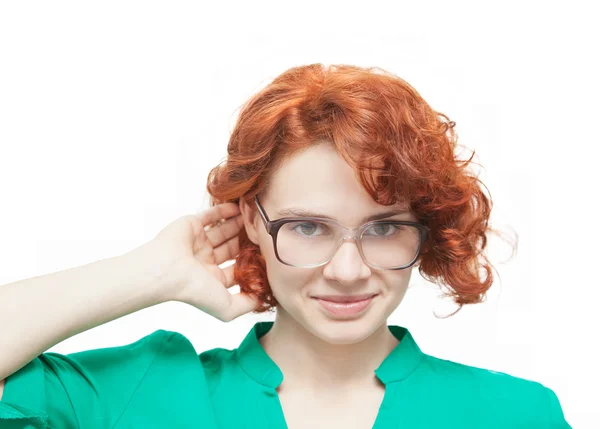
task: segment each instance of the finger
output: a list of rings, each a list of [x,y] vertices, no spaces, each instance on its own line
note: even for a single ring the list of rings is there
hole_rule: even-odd
[[[227,261],[234,259],[240,253],[239,246],[239,236],[236,235],[219,246],[214,248],[214,252],[215,264],[219,265]]]
[[[232,294],[231,300],[231,304],[228,311],[227,318],[230,322],[231,321],[243,315],[251,312],[255,310],[259,309],[261,304],[257,297],[253,295],[248,294],[244,292],[240,292],[238,293]]]
[[[243,216],[239,215],[241,216],[239,216],[235,218],[237,221],[240,228],[242,228],[244,225],[244,220]]]
[[[226,281],[225,285],[228,289],[234,286],[238,285],[235,279],[234,278],[234,264],[231,265],[222,269],[222,270],[225,275]]]
[[[203,226],[214,225],[217,221],[238,215],[240,212],[239,205],[235,203],[223,203],[209,208],[201,212],[197,215],[201,222]]]
[[[239,224],[240,223],[239,218],[242,218],[242,214],[230,219],[218,226],[215,226],[205,231],[206,236],[213,248],[220,246],[228,240],[238,235],[241,228]]]

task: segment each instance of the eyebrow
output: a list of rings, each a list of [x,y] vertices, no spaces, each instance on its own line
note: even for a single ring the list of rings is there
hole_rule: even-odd
[[[308,211],[303,209],[297,208],[288,208],[277,211],[278,216],[306,217],[313,217],[327,219],[336,221],[333,217],[323,214]],[[380,220],[385,219],[389,217],[402,214],[408,213],[411,211],[408,209],[399,209],[387,210],[387,211],[372,215],[363,217],[360,222],[364,224],[370,221],[376,220]]]

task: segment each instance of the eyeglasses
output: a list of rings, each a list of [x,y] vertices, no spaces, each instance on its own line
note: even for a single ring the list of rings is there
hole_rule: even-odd
[[[349,239],[355,240],[363,261],[372,268],[382,270],[398,270],[408,268],[415,263],[420,253],[422,245],[429,233],[429,228],[423,224],[411,221],[382,220],[369,222],[358,228],[350,229],[332,220],[313,217],[285,218],[271,221],[255,195],[255,201],[267,231],[272,237],[276,257],[282,264],[300,268],[312,268],[322,266],[330,261],[343,242]]]

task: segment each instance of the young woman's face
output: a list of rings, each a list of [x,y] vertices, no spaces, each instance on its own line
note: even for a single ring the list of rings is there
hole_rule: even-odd
[[[267,232],[261,217],[257,211],[252,210],[242,201],[240,206],[244,217],[245,227],[251,241],[258,245],[266,261],[269,284],[279,304],[277,317],[287,322],[299,324],[319,338],[333,344],[350,344],[367,337],[387,322],[388,317],[398,307],[404,296],[408,286],[413,266],[400,270],[378,270],[370,268],[362,259],[357,246],[353,240],[346,241],[337,250],[330,262],[316,268],[298,268],[283,264],[276,257],[271,236]],[[286,217],[295,217],[281,212],[291,208],[327,215],[347,228],[357,228],[363,224],[362,219],[397,208],[399,214],[384,219],[416,221],[414,214],[406,211],[406,205],[384,206],[376,203],[360,184],[352,169],[330,144],[324,143],[312,147],[291,157],[272,177],[271,186],[259,199],[266,214],[271,221]],[[356,317],[344,318],[333,316],[324,309],[315,297],[326,295],[355,295],[376,294],[368,308]],[[296,231],[304,236],[323,232],[310,225]]]

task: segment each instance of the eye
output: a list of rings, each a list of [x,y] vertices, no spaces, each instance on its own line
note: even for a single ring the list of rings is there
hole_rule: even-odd
[[[374,230],[376,234],[366,234],[371,235],[378,237],[385,237],[393,235],[394,233],[402,228],[402,226],[393,224],[385,223],[377,224],[374,225],[365,232],[367,232],[370,230]]]
[[[314,222],[303,222],[297,224],[291,229],[300,235],[306,237],[313,237],[321,235],[314,232],[320,228],[327,228],[326,225]]]

